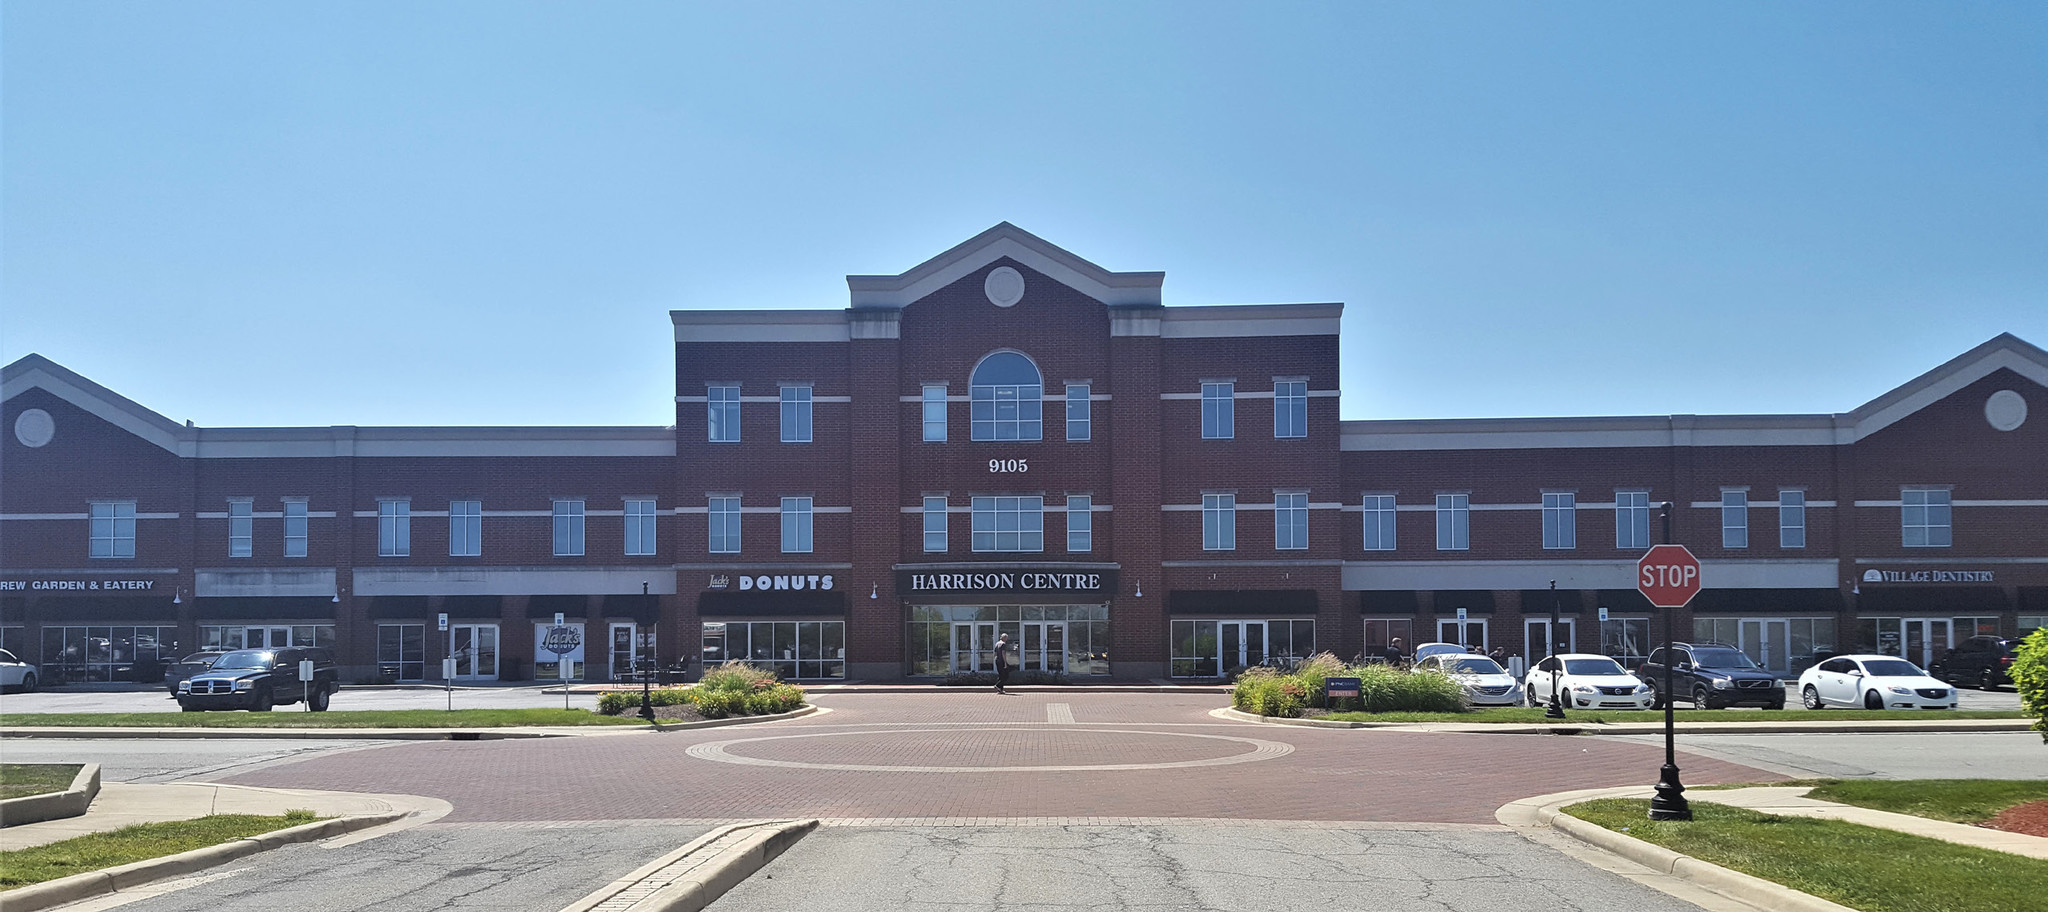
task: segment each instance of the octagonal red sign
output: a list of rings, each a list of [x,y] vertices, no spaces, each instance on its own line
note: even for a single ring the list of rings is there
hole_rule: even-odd
[[[1687,604],[1701,589],[1701,565],[1695,556],[1682,545],[1666,544],[1652,547],[1638,562],[1638,589],[1654,606],[1662,608],[1679,608]]]

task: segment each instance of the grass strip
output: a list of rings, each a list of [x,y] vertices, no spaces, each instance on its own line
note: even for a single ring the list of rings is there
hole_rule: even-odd
[[[1990,819],[2010,807],[2034,801],[2048,800],[2048,780],[1935,779],[1931,780],[1829,780],[1817,786],[1807,797],[1827,801],[1957,823],[1974,824]]]
[[[8,799],[60,792],[68,789],[83,765],[78,764],[8,764],[0,764],[0,799]]]
[[[146,823],[23,849],[0,852],[0,890],[12,889],[78,874],[222,844],[321,819],[307,810],[292,810],[281,816],[218,815],[189,820]]]
[[[463,729],[472,728],[645,725],[639,718],[603,716],[584,709],[516,709],[413,710],[304,712],[86,713],[7,714],[4,719],[6,727],[272,728],[290,729],[309,728],[365,729],[378,728]]]
[[[1663,722],[1662,710],[1568,710],[1565,721],[1545,719],[1543,707],[1481,708],[1461,713],[1393,712],[1379,713],[1347,712],[1315,717],[1337,721],[1368,722],[1463,722],[1467,723],[1580,725],[1652,722]],[[1728,709],[1709,710],[1678,709],[1673,716],[1676,722],[1849,722],[1876,721],[1935,721],[1961,719],[2023,719],[2020,711],[1986,710],[1952,711],[1906,710],[1832,710],[1821,712],[1798,710]]]
[[[1692,822],[1647,820],[1647,800],[1607,799],[1566,807],[1569,815],[1702,860],[1771,881],[1866,912],[2011,912],[2041,908],[2042,897],[2048,896],[2048,861],[2040,860],[1834,820],[1782,817],[1702,802],[1694,803]]]

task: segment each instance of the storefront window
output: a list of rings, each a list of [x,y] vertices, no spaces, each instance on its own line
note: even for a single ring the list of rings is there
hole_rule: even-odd
[[[1601,650],[1603,654],[1615,659],[1625,667],[1633,668],[1645,661],[1651,643],[1648,618],[1611,618],[1601,622]]]
[[[200,650],[230,650],[248,648],[273,648],[314,646],[333,648],[336,641],[335,626],[331,624],[312,625],[264,624],[243,623],[230,625],[204,625],[200,627],[201,641]]]
[[[796,621],[722,622],[711,621],[703,623],[702,660],[707,668],[735,660],[772,670],[782,679],[843,679],[845,675],[845,625],[843,621]]]
[[[999,634],[1008,633],[1019,646],[1024,671],[1072,675],[1108,675],[1110,639],[1108,609],[1103,605],[1011,605],[1003,606],[911,606],[906,633],[910,675],[933,677],[987,670],[988,648]]]
[[[49,682],[114,681],[153,683],[161,681],[165,667],[178,659],[177,627],[169,625],[156,626],[43,626],[42,658],[38,664],[42,679]]]
[[[1277,658],[1303,658],[1314,652],[1314,621],[1306,619],[1215,620],[1173,620],[1170,627],[1170,644],[1172,648],[1171,675],[1178,677],[1218,677]]]
[[[1371,661],[1383,656],[1392,639],[1397,638],[1402,640],[1404,652],[1412,649],[1415,644],[1412,632],[1412,620],[1405,618],[1369,619],[1364,621],[1364,650],[1359,659]]]

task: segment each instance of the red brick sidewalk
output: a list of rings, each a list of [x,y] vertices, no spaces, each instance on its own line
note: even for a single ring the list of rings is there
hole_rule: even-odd
[[[538,740],[410,743],[283,764],[225,780],[241,784],[426,795],[454,804],[449,821],[759,818],[1160,817],[1279,820],[1492,823],[1495,808],[1524,796],[1575,789],[1653,783],[1662,758],[1660,748],[1569,736],[1429,734],[1223,723],[1207,713],[1222,703],[1216,695],[1075,693],[999,696],[983,692],[828,695],[818,701],[834,711],[787,722],[651,734]],[[918,768],[1088,766],[1203,762],[1242,757],[1258,748],[1255,742],[1279,742],[1293,751],[1252,762],[1164,769],[961,772]],[[1702,757],[1681,756],[1687,784],[1776,781],[1776,774]],[[730,759],[841,766],[914,768],[901,771],[746,765],[691,756],[689,748],[715,742]]]

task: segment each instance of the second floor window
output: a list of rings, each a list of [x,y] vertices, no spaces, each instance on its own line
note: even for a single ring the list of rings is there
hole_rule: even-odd
[[[1229,439],[1234,437],[1234,382],[1204,382],[1201,386],[1201,436],[1205,439]]]
[[[1274,437],[1279,438],[1299,438],[1307,436],[1306,423],[1306,381],[1276,381],[1274,392]]]
[[[972,550],[978,552],[1043,552],[1043,497],[984,495],[971,497],[971,532]]]
[[[923,551],[927,553],[944,553],[948,547],[947,501],[945,496],[928,496],[923,498],[922,521]]]
[[[1089,385],[1084,384],[1069,384],[1066,388],[1066,439],[1070,441],[1089,441],[1092,435],[1092,414]]]
[[[250,557],[253,553],[253,500],[235,500],[228,503],[228,536],[230,557]]]
[[[89,503],[89,555],[93,558],[134,558],[136,553],[136,501],[101,501]]]
[[[1027,357],[1015,352],[997,352],[986,357],[973,371],[970,388],[971,410],[971,436],[974,441],[1042,440],[1043,386],[1038,368]]]
[[[307,556],[308,531],[308,509],[306,500],[284,500],[283,505],[283,556],[289,558],[302,558]]]
[[[709,442],[739,442],[741,430],[740,421],[740,387],[736,385],[713,385],[707,387],[707,438]]]
[[[1722,494],[1722,535],[1724,548],[1746,548],[1748,544],[1748,504],[1746,491],[1724,490]]]
[[[922,387],[921,405],[923,430],[923,440],[927,442],[945,442],[948,434],[947,421],[947,393],[945,385],[928,384]]]
[[[1576,494],[1567,492],[1550,492],[1542,494],[1542,525],[1543,547],[1547,549],[1573,549],[1576,545]]]
[[[1304,492],[1275,492],[1275,533],[1276,549],[1283,550],[1307,549],[1308,545],[1308,494]]]
[[[811,497],[783,497],[781,501],[781,551],[785,553],[810,553],[813,549],[813,502]]]
[[[1235,550],[1235,530],[1236,506],[1234,494],[1203,494],[1203,550]]]
[[[1396,549],[1396,499],[1394,494],[1365,494],[1363,498],[1363,551],[1391,551]]]
[[[631,556],[650,556],[656,554],[657,513],[655,499],[627,499],[624,503],[624,554]]]
[[[553,552],[555,556],[580,556],[585,554],[585,502],[579,498],[553,501]]]
[[[1067,530],[1067,543],[1066,550],[1070,552],[1087,552],[1092,550],[1092,497],[1088,495],[1068,495],[1067,500],[1066,516]]]
[[[1909,489],[1902,489],[1902,544],[1906,547],[1947,547],[1952,545],[1952,507],[1951,492],[1944,489]]]
[[[449,556],[481,556],[481,502],[477,500],[451,501],[449,508]]]
[[[741,498],[736,495],[720,495],[708,497],[708,530],[709,552],[739,554],[742,546]]]
[[[1455,494],[1437,494],[1436,499],[1437,529],[1437,550],[1469,550],[1469,494],[1459,493]]]
[[[1615,508],[1616,548],[1621,549],[1647,549],[1649,545],[1649,495],[1647,491],[1617,491]]]
[[[378,502],[378,554],[382,557],[404,557],[410,554],[410,506],[407,500],[383,500]]]
[[[781,443],[806,443],[812,441],[813,388],[809,386],[785,386],[780,388],[780,409]]]
[[[1779,498],[1780,548],[1803,548],[1806,544],[1806,496],[1803,490],[1780,490]]]

